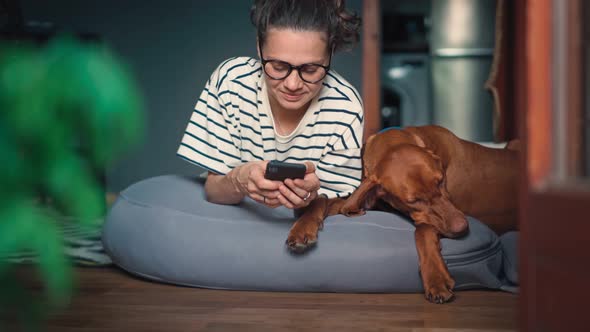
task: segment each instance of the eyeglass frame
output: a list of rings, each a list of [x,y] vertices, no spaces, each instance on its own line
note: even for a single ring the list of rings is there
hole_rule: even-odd
[[[316,84],[323,80],[327,75],[330,69],[331,65],[332,52],[329,53],[329,60],[327,66],[315,63],[306,63],[296,66],[293,65],[288,62],[280,60],[274,59],[270,60],[264,59],[262,51],[262,47],[261,42],[258,42],[258,46],[260,54],[261,64],[262,62],[262,68],[265,74],[270,78],[274,80],[283,80],[290,76],[294,68],[296,70],[300,79],[305,82],[311,84]],[[310,65],[322,67],[325,71],[325,74],[321,78],[314,82],[311,82],[303,78],[303,76],[300,69],[308,65]],[[275,78],[269,75],[266,70],[265,65],[270,62],[276,62],[281,63],[287,65],[289,69],[286,75],[282,78]]]

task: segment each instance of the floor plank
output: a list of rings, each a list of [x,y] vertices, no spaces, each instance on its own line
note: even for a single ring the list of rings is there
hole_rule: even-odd
[[[516,316],[517,296],[499,291],[459,291],[454,302],[443,305],[436,305],[426,302],[421,294],[352,294],[259,292],[214,290],[183,287],[156,283],[137,278],[115,268],[78,268],[77,272],[79,288],[69,307],[52,316],[46,324],[47,331],[131,331],[208,331],[406,331],[410,332],[491,331],[516,331],[517,325]]]

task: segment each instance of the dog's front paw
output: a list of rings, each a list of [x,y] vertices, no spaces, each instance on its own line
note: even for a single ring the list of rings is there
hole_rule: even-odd
[[[348,217],[357,217],[366,214],[365,210],[357,206],[355,206],[347,202],[340,210],[340,213]]]
[[[292,251],[297,253],[301,253],[308,249],[316,244],[318,236],[318,232],[321,225],[301,225],[297,223],[291,228],[286,243],[287,247]]]
[[[441,275],[428,282],[424,284],[425,292],[425,298],[432,303],[441,304],[449,302],[454,298],[454,294],[452,290],[454,287],[455,281],[450,277],[446,277]]]

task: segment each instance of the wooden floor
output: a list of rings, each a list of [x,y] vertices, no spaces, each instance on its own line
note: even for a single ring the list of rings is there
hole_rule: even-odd
[[[65,310],[53,315],[45,325],[47,331],[139,331],[143,332],[162,331],[390,331],[411,331],[415,332],[436,331],[515,331],[517,296],[499,291],[459,291],[455,301],[449,304],[437,305],[427,303],[421,294],[345,294],[323,293],[283,293],[211,290],[175,286],[155,283],[136,278],[115,268],[78,268],[77,272],[79,288],[70,306]]]

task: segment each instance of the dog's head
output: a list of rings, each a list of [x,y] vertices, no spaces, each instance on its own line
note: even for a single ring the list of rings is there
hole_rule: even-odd
[[[383,152],[380,159],[365,176],[361,185],[350,198],[352,203],[344,206],[358,206],[361,210],[373,207],[378,199],[383,200],[394,208],[408,215],[418,224],[429,224],[435,227],[445,236],[454,237],[464,232],[467,228],[467,222],[463,213],[452,204],[449,193],[446,188],[445,170],[439,157],[428,149],[412,144],[399,144]]]

